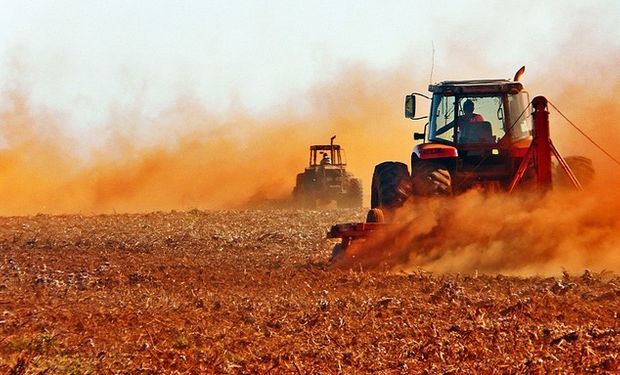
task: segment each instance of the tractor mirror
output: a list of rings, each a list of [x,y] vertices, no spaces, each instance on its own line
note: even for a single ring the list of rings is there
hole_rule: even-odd
[[[416,98],[414,94],[410,94],[412,95],[407,95],[405,101],[405,117],[409,119],[414,119],[415,117]]]
[[[413,140],[424,140],[425,136],[425,133],[422,133],[414,132],[413,138],[415,139]]]

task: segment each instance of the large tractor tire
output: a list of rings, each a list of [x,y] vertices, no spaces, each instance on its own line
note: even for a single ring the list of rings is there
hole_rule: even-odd
[[[303,195],[303,187],[302,189],[304,173],[298,173],[296,177],[296,184],[293,190],[293,196],[295,200],[298,200],[301,195],[302,193]]]
[[[293,197],[293,201],[296,206],[300,208],[304,206],[303,202],[304,198],[304,193],[302,188],[301,185],[298,185],[294,187],[292,195]]]
[[[349,179],[349,181],[347,190],[345,194],[341,197],[337,203],[339,207],[354,208],[362,207],[363,203],[363,188],[361,180],[356,178]]]
[[[436,163],[424,161],[419,161],[412,167],[412,174],[413,194],[421,196],[448,195],[452,194],[452,182],[450,173],[446,168]]]
[[[394,209],[402,206],[411,194],[411,182],[409,172],[407,167],[404,163],[396,162],[384,162],[375,167],[372,180],[371,201],[371,208],[379,208]]]
[[[564,158],[564,160],[571,170],[581,185],[581,186],[585,188],[593,181],[595,174],[595,169],[594,171],[592,160],[586,157],[580,156],[569,156]],[[573,184],[566,172],[559,163],[555,168],[553,178],[554,186],[562,189],[569,188],[573,188]]]
[[[294,200],[296,205],[302,208],[306,208],[313,209],[317,207],[317,201],[316,192],[314,188],[313,180],[313,176],[308,173],[301,173],[297,175],[296,181],[296,185],[293,190],[293,194]]]

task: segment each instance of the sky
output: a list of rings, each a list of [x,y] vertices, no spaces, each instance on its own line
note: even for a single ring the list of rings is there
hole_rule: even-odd
[[[616,1],[524,1],[508,4],[492,1],[194,1],[122,1],[54,0],[4,1],[0,1],[0,82],[5,87],[18,83],[27,87],[32,102],[63,113],[65,125],[93,138],[113,109],[139,104],[144,116],[154,116],[181,95],[193,95],[212,113],[223,115],[239,109],[259,115],[270,113],[290,100],[309,111],[303,97],[313,86],[333,79],[349,67],[361,64],[371,69],[386,70],[410,66],[411,71],[434,80],[477,77],[484,71],[487,77],[507,78],[523,64],[536,76],[543,76],[550,67],[558,68],[558,50],[566,51],[560,58],[571,59],[600,53],[601,46],[613,45],[611,58],[618,60],[620,3]],[[462,65],[458,55],[466,52],[479,58],[484,67]],[[571,42],[578,34],[589,41],[572,47]]]

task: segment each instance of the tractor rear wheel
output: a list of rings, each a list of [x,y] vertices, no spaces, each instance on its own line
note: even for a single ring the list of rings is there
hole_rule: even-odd
[[[407,167],[404,163],[396,162],[384,162],[376,166],[373,174],[371,196],[371,208],[382,208],[393,209],[402,206],[403,204],[411,194],[411,182],[409,172]]]
[[[412,181],[414,194],[422,196],[445,195],[450,195],[452,192],[452,185],[451,176],[448,170],[444,167],[435,163],[424,161],[419,161],[412,167]]]
[[[569,156],[564,158],[564,160],[583,188],[587,187],[593,180],[595,175],[595,169],[594,171],[592,160],[586,157],[580,156]],[[572,182],[564,169],[558,164],[555,168],[553,179],[556,187],[563,188],[569,188],[573,186]]]
[[[302,208],[313,209],[317,207],[317,193],[316,174],[312,171],[308,171],[298,174],[296,178],[296,185],[293,191],[293,197],[296,205]]]
[[[352,208],[362,207],[363,203],[363,189],[361,180],[356,178],[349,179],[349,185],[347,190],[345,194],[341,197],[337,203],[339,207]]]

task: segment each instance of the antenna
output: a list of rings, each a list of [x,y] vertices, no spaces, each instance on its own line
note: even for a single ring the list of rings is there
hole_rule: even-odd
[[[432,55],[431,68],[429,80],[429,84],[432,84],[433,73],[434,69],[434,60],[435,52],[434,43],[435,42],[431,41],[432,45]]]

